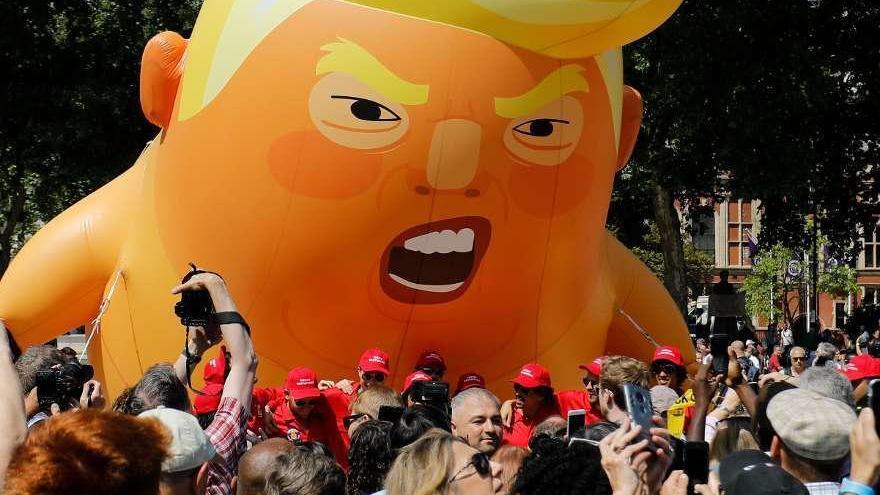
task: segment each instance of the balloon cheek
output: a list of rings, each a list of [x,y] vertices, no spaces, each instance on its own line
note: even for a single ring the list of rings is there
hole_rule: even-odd
[[[305,131],[286,134],[275,140],[270,146],[267,159],[271,174],[277,182],[292,193],[316,198],[329,199],[348,198],[362,193],[372,186],[380,177],[383,159],[381,155],[371,155],[360,151],[337,146],[327,141],[316,131]]]

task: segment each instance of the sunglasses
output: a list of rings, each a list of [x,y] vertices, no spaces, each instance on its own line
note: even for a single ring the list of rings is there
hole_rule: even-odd
[[[365,413],[357,413],[359,414],[354,414],[347,416],[343,417],[343,424],[346,429],[350,428],[353,423],[363,418],[371,418],[369,414]]]
[[[377,382],[380,383],[384,381],[385,377],[384,373],[378,372],[364,372],[362,375],[362,380],[365,381]]]
[[[471,466],[475,468],[476,472],[481,476],[488,476],[491,472],[491,467],[489,459],[487,455],[478,451],[472,456],[471,460],[450,478],[450,483],[458,480],[461,473]]]
[[[514,390],[515,394],[525,395],[529,395],[533,390],[534,389],[524,387],[520,385],[516,384],[514,384]]]
[[[791,360],[796,361],[801,361],[805,360],[805,357],[803,356],[791,356]]]
[[[294,404],[298,407],[314,407],[317,403],[317,399],[312,399],[314,400],[296,400]]]
[[[582,383],[587,387],[591,387],[591,386],[595,388],[599,386],[599,381],[591,378],[585,377],[582,379]]]
[[[651,371],[654,375],[664,372],[669,375],[671,375],[675,373],[677,369],[675,365],[666,363],[660,364],[655,364],[651,366]]]

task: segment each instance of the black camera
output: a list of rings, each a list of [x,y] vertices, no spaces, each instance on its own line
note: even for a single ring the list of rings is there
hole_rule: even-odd
[[[445,382],[437,381],[417,381],[412,384],[409,393],[409,398],[416,403],[435,407],[448,414],[450,413],[449,385]]]
[[[72,401],[79,401],[85,383],[93,378],[94,374],[93,366],[83,365],[75,362],[71,362],[46,370],[38,370],[36,376],[36,383],[39,408],[48,412],[53,403],[58,404],[62,411],[70,408]]]
[[[210,294],[205,290],[188,291],[181,292],[181,300],[176,303],[174,309],[175,314],[179,317],[182,325],[187,326],[199,326],[206,327],[212,320],[212,316],[214,312],[214,307]],[[199,270],[194,264],[190,263],[191,269],[183,278],[181,283],[185,283],[191,279],[194,275],[207,272],[203,270]]]

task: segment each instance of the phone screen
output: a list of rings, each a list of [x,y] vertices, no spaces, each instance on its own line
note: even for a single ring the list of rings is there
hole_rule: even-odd
[[[566,434],[569,439],[577,437],[582,439],[585,435],[585,410],[581,409],[568,411],[567,426],[567,430]]]
[[[728,334],[719,333],[711,335],[710,340],[710,350],[712,357],[712,371],[715,375],[727,373],[729,359],[727,350],[730,343],[730,339]]]
[[[690,485],[697,484],[704,484],[708,483],[709,466],[709,443],[697,441],[691,442],[685,442],[684,459],[684,470],[688,477]]]

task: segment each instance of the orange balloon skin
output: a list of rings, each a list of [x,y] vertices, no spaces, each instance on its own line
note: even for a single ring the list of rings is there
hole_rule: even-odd
[[[112,393],[136,381],[149,364],[177,359],[185,333],[171,310],[177,298],[170,293],[191,261],[222,274],[251,327],[263,385],[276,385],[292,366],[313,366],[325,378],[352,377],[359,354],[367,347],[380,347],[392,355],[393,384],[400,384],[423,349],[437,349],[447,358],[449,380],[470,369],[485,375],[492,389],[507,391],[519,365],[535,359],[551,369],[556,388],[578,387],[581,373],[576,366],[602,354],[623,353],[648,360],[654,347],[632,323],[642,326],[658,343],[681,346],[689,363],[694,353],[680,312],[655,276],[604,229],[615,172],[628,155],[638,130],[642,107],[637,92],[627,92],[618,154],[606,86],[594,58],[562,61],[520,49],[475,32],[335,2],[314,2],[286,19],[257,46],[217,96],[189,120],[171,119],[130,170],[53,220],[23,248],[0,283],[0,314],[21,346],[40,343],[95,317],[102,298],[122,273],[89,354]],[[320,48],[341,38],[358,43],[404,80],[430,86],[426,103],[406,106],[408,130],[397,140],[375,150],[340,146],[319,131],[310,112],[310,93],[323,76],[314,69],[325,52]],[[387,254],[392,241],[408,230],[427,223],[473,217],[486,220],[489,233],[475,240],[482,252],[465,289],[453,299],[438,302],[431,293],[388,294]],[[562,64],[582,65],[590,91],[573,93],[584,112],[582,131],[569,157],[556,166],[535,165],[514,154],[503,142],[512,120],[496,114],[495,99],[523,95]],[[438,124],[462,120],[479,125],[478,156],[460,157],[477,165],[461,187],[437,187],[427,171]],[[169,97],[159,84],[153,120],[160,123]]]

